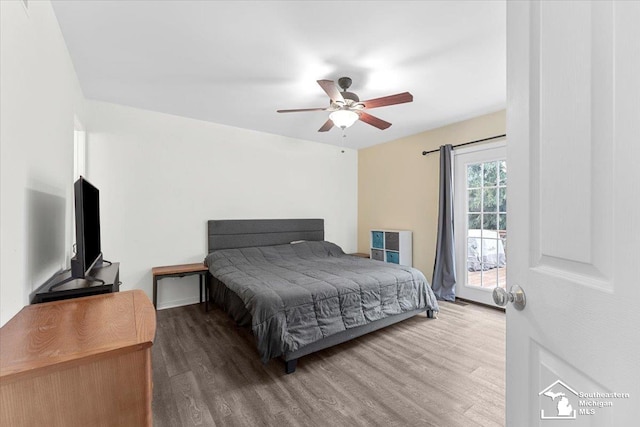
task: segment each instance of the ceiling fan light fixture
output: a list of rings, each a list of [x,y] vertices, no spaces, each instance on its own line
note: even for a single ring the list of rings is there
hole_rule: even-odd
[[[339,91],[333,80],[317,80],[317,82],[322,89],[329,97],[329,106],[325,108],[313,108],[297,109],[277,110],[278,113],[284,113],[308,111],[328,111],[332,112],[327,120],[318,130],[318,132],[326,132],[330,130],[334,127],[342,128],[344,137],[344,130],[352,125],[358,120],[384,131],[391,126],[391,123],[387,122],[364,111],[375,108],[411,102],[413,101],[413,96],[408,92],[371,99],[366,100],[361,102],[356,94],[347,91],[351,84],[351,79],[347,77],[343,77],[338,80],[338,84],[343,91]]]
[[[359,119],[359,115],[355,112],[350,110],[343,109],[332,112],[329,116],[332,121],[334,125],[342,129],[345,129],[351,126]]]

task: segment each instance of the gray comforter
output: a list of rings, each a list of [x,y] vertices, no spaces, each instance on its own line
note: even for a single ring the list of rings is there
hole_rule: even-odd
[[[257,340],[258,350],[263,361],[291,352],[330,335],[393,315],[421,308],[438,311],[438,304],[424,275],[416,269],[347,255],[335,244],[324,241],[273,246],[218,250],[209,254],[205,261],[212,275],[221,281],[241,299],[252,318],[252,328]]]

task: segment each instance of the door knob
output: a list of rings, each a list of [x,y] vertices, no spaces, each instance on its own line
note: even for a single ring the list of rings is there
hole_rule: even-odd
[[[526,297],[524,291],[521,287],[517,285],[513,285],[508,293],[504,288],[495,287],[492,294],[495,304],[502,307],[506,306],[508,302],[512,302],[514,306],[517,310],[523,310],[526,305]]]

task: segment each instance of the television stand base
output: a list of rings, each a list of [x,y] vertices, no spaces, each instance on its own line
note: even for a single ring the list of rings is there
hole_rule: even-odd
[[[34,292],[31,299],[32,304],[73,298],[107,293],[118,292],[120,287],[119,274],[119,263],[115,262],[110,265],[96,267],[90,271],[90,275],[83,278],[73,278],[70,270],[64,271],[55,275],[48,281]]]
[[[95,278],[90,276],[85,276],[81,278],[77,278],[72,276],[68,277],[67,277],[61,281],[56,283],[54,283],[49,287],[48,292],[54,292],[55,289],[67,283],[78,280],[89,281],[87,282],[94,283],[98,282],[103,285],[105,285],[106,284],[104,280]]]

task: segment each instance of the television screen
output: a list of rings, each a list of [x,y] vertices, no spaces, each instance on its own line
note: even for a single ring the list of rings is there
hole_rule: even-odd
[[[101,255],[100,223],[99,204],[99,190],[81,176],[74,185],[75,201],[76,241],[77,254],[76,255],[76,268],[74,269],[72,264],[72,270],[74,277],[78,277],[79,274],[86,275],[89,271],[99,259]]]

